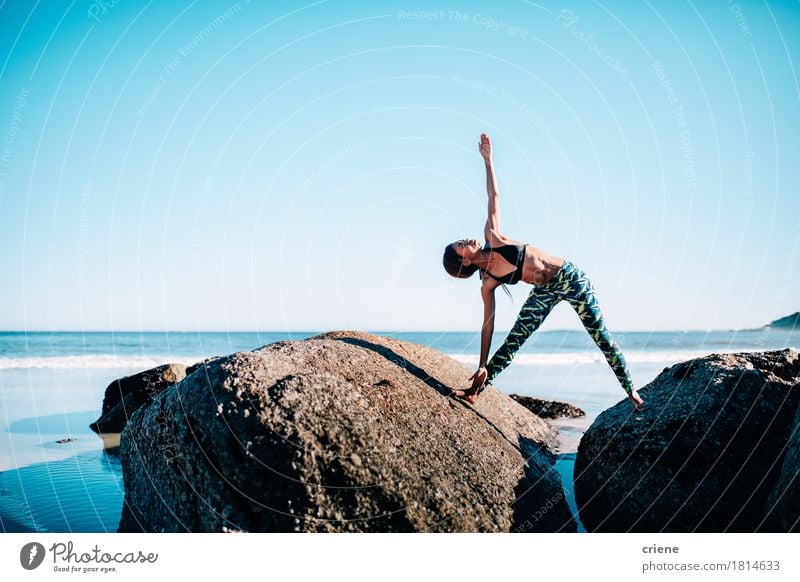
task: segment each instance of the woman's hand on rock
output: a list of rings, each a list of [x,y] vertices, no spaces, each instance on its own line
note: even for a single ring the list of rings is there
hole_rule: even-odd
[[[464,390],[457,389],[452,391],[452,395],[458,398],[465,400],[471,404],[474,404],[477,399],[477,392],[471,388],[470,389]]]
[[[456,397],[461,398],[472,404],[474,404],[480,392],[485,386],[485,384],[488,373],[485,367],[481,367],[468,379],[473,381],[470,388],[466,389],[454,389],[451,394]]]
[[[488,373],[485,367],[481,367],[468,379],[472,380],[472,386],[469,393],[476,393],[481,390],[486,382],[488,375]]]

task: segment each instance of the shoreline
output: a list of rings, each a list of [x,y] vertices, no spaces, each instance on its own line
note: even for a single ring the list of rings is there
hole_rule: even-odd
[[[577,453],[579,443],[585,432],[595,419],[588,414],[584,415],[586,416],[574,418],[543,419],[550,425],[557,429],[559,433],[559,438],[558,445],[555,452],[558,455]]]

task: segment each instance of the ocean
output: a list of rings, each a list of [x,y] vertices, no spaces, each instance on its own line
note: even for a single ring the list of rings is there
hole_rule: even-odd
[[[303,339],[318,333],[221,332],[0,332],[0,532],[116,532],[124,493],[121,468],[118,458],[105,452],[103,442],[87,426],[99,416],[105,388],[114,379],[169,362],[192,364],[207,357],[254,349],[278,341]],[[562,476],[568,503],[577,512],[572,493],[572,469],[579,436],[598,414],[626,397],[602,355],[584,330],[568,331],[540,331],[532,335],[511,364],[495,381],[495,386],[505,392],[568,402],[586,411],[586,418],[555,422],[563,432],[556,468]],[[625,355],[636,387],[640,388],[671,364],[715,352],[732,352],[800,348],[800,330],[765,329],[748,331],[613,332]],[[471,366],[477,365],[480,342],[478,333],[429,332],[423,333],[377,332],[433,347]],[[493,339],[493,350],[501,344],[506,334],[498,332]]]

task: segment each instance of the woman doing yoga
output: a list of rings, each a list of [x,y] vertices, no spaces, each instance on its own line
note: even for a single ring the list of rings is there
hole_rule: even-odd
[[[479,149],[485,163],[488,197],[488,216],[484,231],[486,245],[482,248],[476,239],[462,239],[446,246],[443,259],[444,267],[450,275],[460,278],[470,277],[476,270],[480,272],[484,311],[479,368],[470,378],[473,382],[469,390],[457,390],[455,394],[474,403],[487,382],[491,381],[510,364],[517,351],[530,335],[538,328],[558,302],[565,300],[574,308],[586,329],[602,352],[636,410],[643,410],[644,403],[633,386],[624,356],[606,328],[592,283],[581,269],[569,261],[554,256],[536,247],[506,238],[499,231],[500,218],[497,186],[491,153],[491,143],[487,134],[482,134]],[[495,304],[494,291],[501,284],[516,284],[519,280],[533,285],[516,321],[500,348],[487,362],[494,328]]]

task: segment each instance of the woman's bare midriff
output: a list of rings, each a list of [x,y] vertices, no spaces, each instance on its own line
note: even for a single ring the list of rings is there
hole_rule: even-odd
[[[543,285],[548,283],[555,275],[563,263],[563,259],[554,256],[538,248],[531,245],[527,245],[522,277],[521,279],[526,283],[534,285]]]

